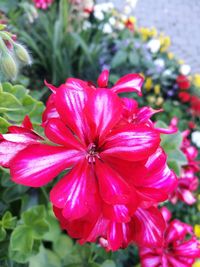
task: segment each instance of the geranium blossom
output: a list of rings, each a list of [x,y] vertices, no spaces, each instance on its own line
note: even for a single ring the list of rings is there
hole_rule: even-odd
[[[167,227],[165,232],[164,241],[161,247],[153,248],[141,247],[140,252],[141,266],[144,267],[162,267],[160,266],[167,267],[192,267],[192,266],[196,259],[200,257],[200,244],[194,234],[191,226],[178,220],[173,220],[169,222],[171,215],[169,211],[163,207],[162,212],[167,224]],[[190,235],[190,239],[186,238],[187,235]]]
[[[187,164],[186,164],[182,167],[180,176],[178,180],[178,185],[175,191],[171,194],[170,199],[170,201],[174,204],[176,204],[178,200],[180,200],[186,203],[186,204],[191,205],[195,203],[196,199],[194,195],[194,191],[197,190],[199,182],[198,183],[198,178],[196,174],[199,170],[199,161],[197,161],[198,151],[195,147],[191,145],[191,141],[187,138],[190,133],[189,129],[187,130],[182,133],[183,139],[181,146],[181,150],[185,155],[187,160]]]
[[[176,185],[176,177],[166,164],[166,156],[160,145],[160,133],[162,129],[156,129],[150,118],[156,111],[148,107],[138,108],[135,100],[119,98],[117,94],[124,92],[137,92],[140,96],[143,79],[139,74],[129,74],[119,79],[112,88],[107,89],[109,72],[104,70],[98,79],[98,89],[91,83],[72,78],[67,79],[65,83],[58,88],[47,84],[53,92],[48,102],[47,107],[43,115],[43,125],[48,144],[40,143],[29,144],[13,158],[10,165],[11,177],[14,182],[28,186],[37,187],[45,185],[63,171],[67,172],[54,187],[50,193],[50,199],[53,204],[56,215],[61,222],[62,226],[72,237],[77,238],[83,243],[88,241],[93,242],[99,239],[100,243],[109,250],[114,250],[126,246],[133,241],[139,244],[156,245],[161,244],[165,224],[160,213],[155,206],[159,203],[166,200]]]
[[[42,9],[46,9],[52,4],[54,0],[33,0],[34,3],[37,8]]]

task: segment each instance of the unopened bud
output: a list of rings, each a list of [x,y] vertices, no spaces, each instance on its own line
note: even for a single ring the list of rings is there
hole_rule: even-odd
[[[15,80],[17,75],[18,70],[17,65],[15,61],[10,53],[3,53],[1,60],[1,69],[3,73],[6,77],[7,78],[13,80]]]
[[[14,48],[15,46],[15,52],[17,57],[22,63],[27,64],[31,64],[31,58],[28,52],[24,46],[20,44],[16,43],[15,42]]]

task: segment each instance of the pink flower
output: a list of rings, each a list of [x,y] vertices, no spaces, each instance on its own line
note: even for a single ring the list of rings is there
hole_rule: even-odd
[[[10,126],[8,129],[8,133],[4,134],[0,134],[0,166],[6,167],[10,167],[10,163],[11,161],[17,154],[19,152],[25,148],[29,145],[33,144],[37,144],[42,141],[43,138],[36,134],[33,129],[32,124],[28,116],[26,116],[23,121],[22,126]]]
[[[185,154],[187,161],[187,163],[183,166],[181,170],[181,174],[178,180],[178,185],[176,189],[174,190],[170,196],[170,201],[174,204],[176,204],[178,200],[182,201],[189,205],[195,204],[196,200],[196,199],[194,195],[194,191],[197,190],[199,182],[198,183],[198,178],[195,174],[199,171],[199,161],[197,161],[198,151],[195,147],[191,145],[191,141],[188,138],[189,133],[190,135],[190,130],[185,130],[182,134],[183,140],[181,145],[181,149],[184,154]],[[173,118],[171,122],[171,124],[177,125],[178,124],[178,120],[177,118]]]
[[[196,201],[196,199],[194,195],[193,194],[194,191],[197,190],[199,182],[198,181],[198,177],[195,175],[194,170],[195,169],[188,167],[190,168],[184,168],[180,177],[178,180],[178,185],[175,191],[171,194],[170,199],[170,201],[174,204],[176,204],[179,199],[189,205],[191,205],[195,203]]]
[[[34,4],[35,4],[36,8],[42,9],[46,9],[52,4],[54,0],[33,0]]]
[[[126,246],[133,241],[139,244],[155,245],[162,244],[163,231],[165,224],[160,213],[155,207],[160,202],[166,200],[176,185],[176,177],[166,164],[166,156],[160,145],[160,129],[156,129],[150,118],[156,112],[148,107],[134,109],[136,101],[118,98],[117,93],[127,92],[136,92],[141,96],[142,76],[135,74],[129,74],[123,77],[111,88],[107,90],[108,78],[108,72],[103,71],[97,82],[100,88],[96,88],[93,84],[77,79],[71,78],[58,88],[48,85],[53,92],[48,102],[47,107],[43,115],[43,123],[45,134],[51,144],[44,144],[38,143],[30,144],[15,156],[10,167],[11,175],[14,182],[28,186],[37,187],[45,185],[62,172],[65,171],[64,177],[54,186],[50,193],[50,199],[53,204],[56,215],[59,219],[63,228],[67,230],[69,234],[83,243],[89,241],[94,243],[98,238],[107,250],[114,250]],[[128,111],[129,115],[127,120],[127,111],[130,107],[134,107]]]
[[[150,248],[144,247],[140,247],[140,252],[141,266],[144,267],[150,267],[148,266],[155,267],[192,267],[192,266],[196,259],[200,257],[200,243],[194,235],[193,230],[191,226],[182,222],[178,220],[174,220],[170,222],[167,221],[170,219],[169,212],[166,212],[166,207],[162,212],[165,219],[168,224],[164,236],[164,241],[161,247],[156,247]],[[186,236],[190,235],[189,240]]]

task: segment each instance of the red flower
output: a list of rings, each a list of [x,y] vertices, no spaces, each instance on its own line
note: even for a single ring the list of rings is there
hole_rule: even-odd
[[[97,88],[91,83],[71,78],[58,88],[48,85],[53,92],[48,102],[47,108],[43,116],[43,124],[46,137],[54,144],[31,144],[16,155],[10,165],[12,180],[20,184],[37,187],[45,185],[63,171],[68,171],[50,192],[50,199],[55,207],[55,211],[63,226],[72,237],[80,239],[80,242],[95,241],[100,238],[106,248],[114,250],[128,245],[128,243],[134,241],[140,244],[153,245],[162,243],[162,234],[164,227],[164,223],[158,210],[154,207],[160,202],[166,200],[176,185],[176,177],[166,164],[166,155],[160,147],[160,129],[156,129],[150,118],[156,111],[147,107],[135,110],[129,110],[129,114],[134,120],[126,120],[127,108],[134,105],[135,101],[121,100],[116,93],[136,91],[139,95],[143,79],[138,74],[128,74],[120,79],[110,90],[103,88]],[[108,82],[108,73],[103,72],[98,79],[98,86],[106,87]]]
[[[176,82],[177,83],[179,88],[185,90],[189,89],[191,85],[191,84],[187,76],[183,75],[179,75],[178,77],[177,75]]]
[[[196,96],[192,96],[191,99],[190,104],[191,102],[191,111],[194,116],[200,116],[200,98],[199,98]]]
[[[133,32],[135,27],[133,22],[132,19],[128,18],[125,22],[126,23],[124,23],[126,28],[127,28],[131,31]]]
[[[189,93],[185,92],[181,92],[177,94],[179,95],[178,96],[181,102],[184,103],[189,102],[189,101],[191,97],[191,95]]]
[[[144,267],[162,267],[160,266],[167,267],[192,267],[192,266],[196,259],[200,257],[200,244],[196,237],[195,237],[191,226],[182,222],[178,220],[174,220],[168,223],[169,217],[170,219],[169,212],[166,212],[166,207],[162,212],[168,224],[165,233],[164,237],[164,241],[161,247],[153,248],[141,247],[140,250],[141,266]],[[187,235],[190,235],[190,239],[186,238]]]
[[[54,0],[33,0],[34,4],[35,4],[36,8],[42,9],[46,9],[51,5]]]

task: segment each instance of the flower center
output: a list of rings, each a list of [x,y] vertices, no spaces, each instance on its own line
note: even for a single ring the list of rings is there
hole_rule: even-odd
[[[93,163],[95,162],[95,158],[98,157],[99,159],[99,155],[97,151],[96,150],[96,145],[94,143],[90,143],[87,149],[86,159],[88,160],[88,163]]]

